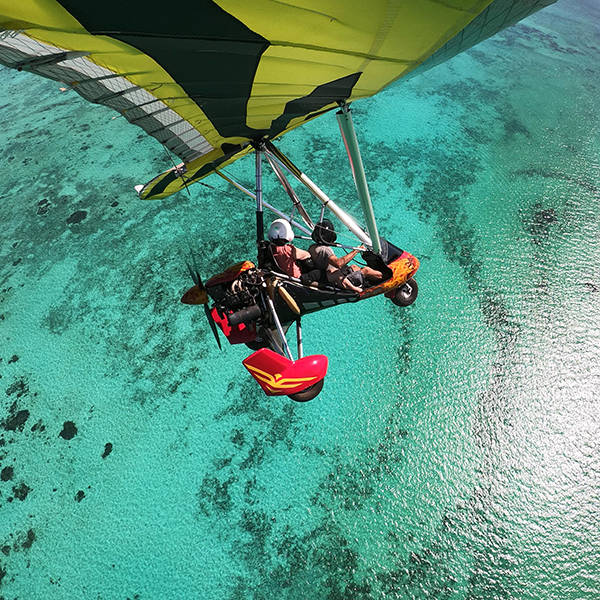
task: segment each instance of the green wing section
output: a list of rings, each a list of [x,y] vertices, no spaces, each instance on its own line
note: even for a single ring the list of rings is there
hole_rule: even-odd
[[[225,0],[170,3],[153,0],[18,0],[0,0],[0,64],[59,80],[89,101],[110,107],[149,133],[181,159],[183,165],[159,175],[141,190],[140,198],[165,198],[252,150],[250,143],[265,137],[272,139],[337,106],[338,102],[369,97],[401,78],[440,63],[549,4],[555,0],[321,0]]]

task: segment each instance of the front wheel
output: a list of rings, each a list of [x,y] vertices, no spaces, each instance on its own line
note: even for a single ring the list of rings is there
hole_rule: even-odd
[[[394,297],[392,298],[392,302],[398,306],[405,307],[411,305],[416,300],[418,293],[418,286],[416,281],[412,278],[408,280],[398,289]]]
[[[318,396],[322,390],[324,383],[324,379],[318,380],[318,382],[302,391],[288,396],[291,399],[297,402],[306,402],[311,400]]]

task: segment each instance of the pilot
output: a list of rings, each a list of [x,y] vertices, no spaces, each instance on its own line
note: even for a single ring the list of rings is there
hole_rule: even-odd
[[[284,219],[276,219],[270,226],[267,236],[271,244],[271,250],[275,261],[278,267],[285,273],[292,277],[300,278],[302,273],[301,269],[297,261],[310,259],[311,255],[306,251],[296,247],[291,243],[295,237],[290,223]]]
[[[369,267],[361,267],[347,264],[354,259],[360,250],[367,250],[363,245],[338,259],[331,247],[337,239],[333,224],[325,219],[315,225],[312,236],[315,243],[309,247],[309,252],[316,267],[326,272],[328,281],[332,284],[358,293],[362,292],[362,288],[366,280],[377,282],[383,279],[382,273]]]

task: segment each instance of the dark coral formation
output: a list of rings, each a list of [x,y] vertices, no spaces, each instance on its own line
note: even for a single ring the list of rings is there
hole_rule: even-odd
[[[28,549],[32,546],[34,541],[36,540],[36,536],[34,531],[32,529],[27,530],[26,539],[22,544],[22,548],[24,549]]]
[[[0,480],[3,481],[11,481],[14,475],[14,468],[11,466],[7,466],[3,468],[2,469],[0,473]]]
[[[30,415],[29,411],[25,409],[20,410],[16,411],[16,404],[13,404],[9,413],[9,417],[2,422],[2,427],[7,431],[22,431]]]
[[[23,482],[16,486],[13,487],[13,491],[14,497],[21,501],[25,500],[32,489]]]
[[[103,459],[107,458],[112,451],[113,447],[113,444],[109,442],[110,443],[106,443],[105,446],[102,456]]]
[[[78,429],[73,421],[67,421],[63,423],[63,428],[59,434],[59,436],[66,440],[70,440],[77,435]]]
[[[78,210],[74,212],[67,218],[67,223],[70,224],[77,224],[82,222],[87,216],[87,211],[83,210]]]

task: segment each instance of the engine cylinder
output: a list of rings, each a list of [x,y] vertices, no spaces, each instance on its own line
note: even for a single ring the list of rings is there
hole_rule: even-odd
[[[243,323],[248,323],[257,319],[261,316],[262,312],[258,305],[253,305],[249,307],[235,312],[228,315],[228,321],[230,326],[235,326],[239,325]]]

